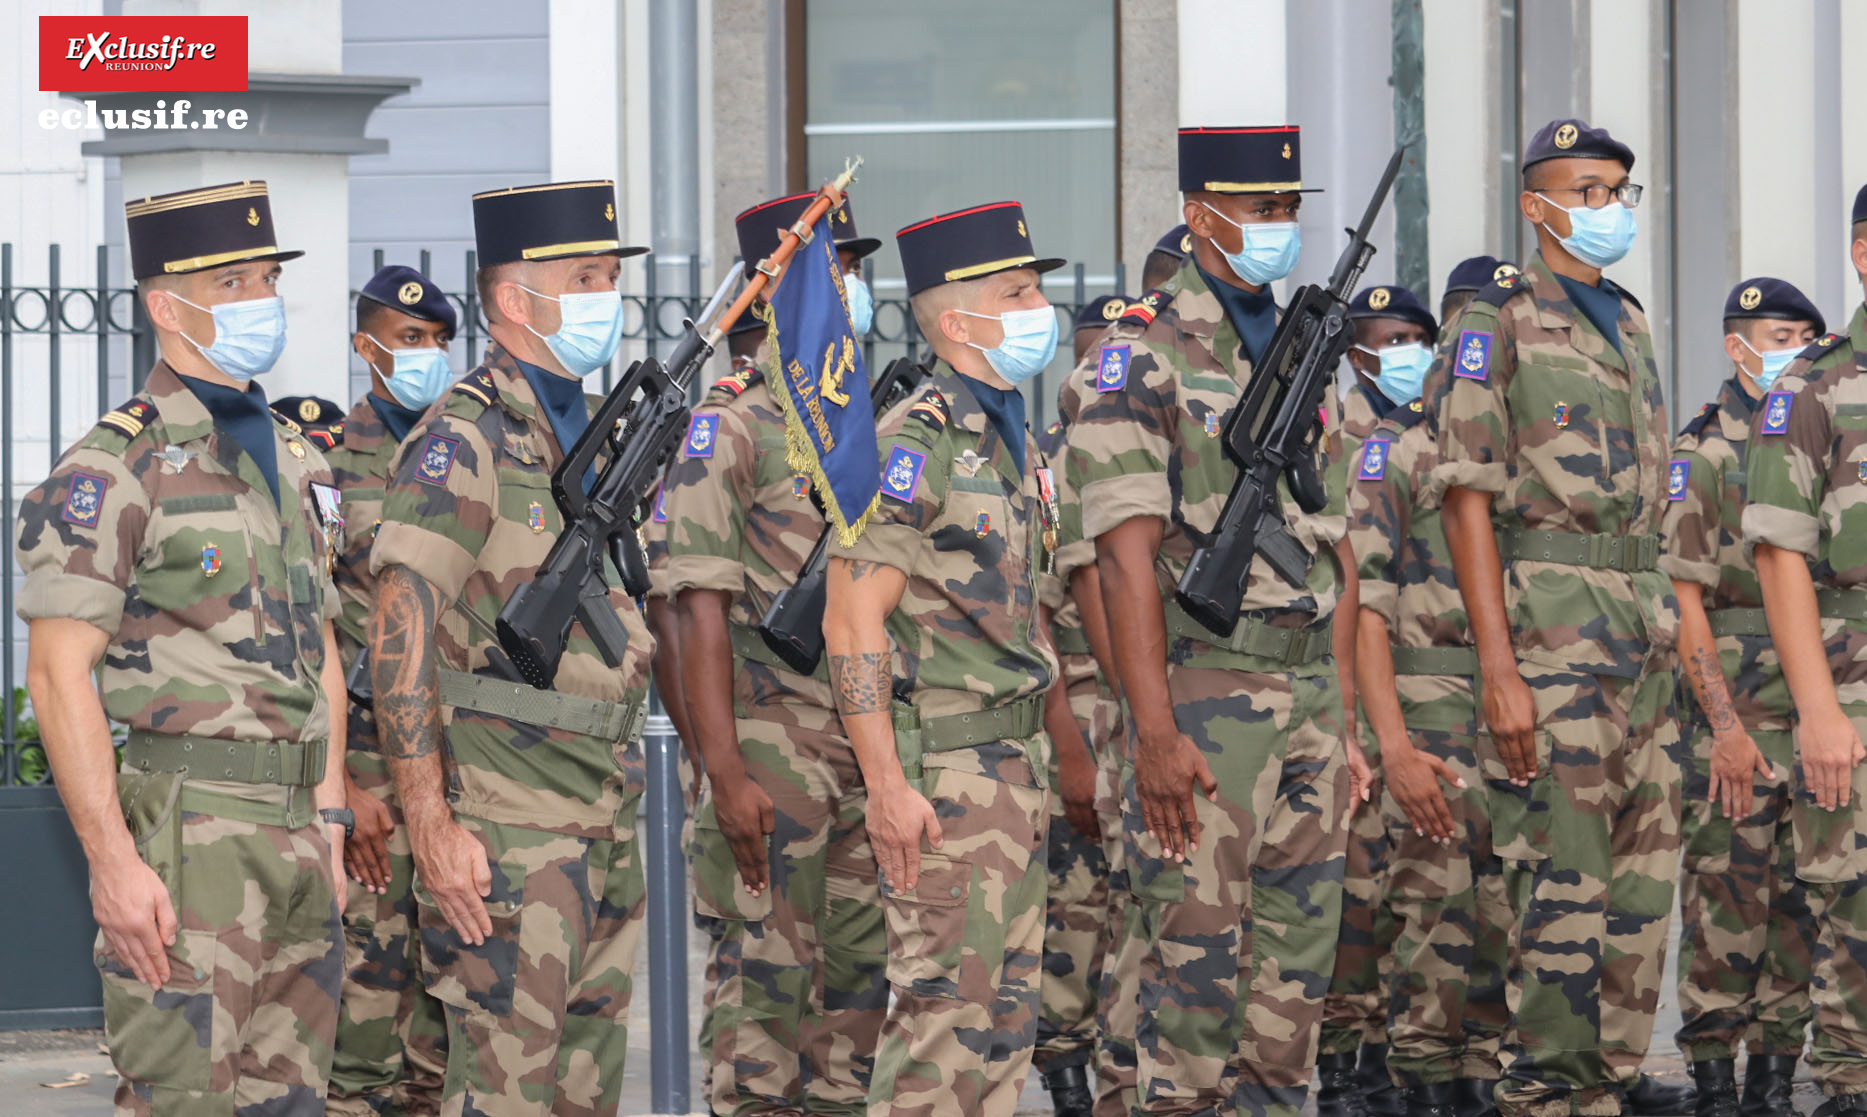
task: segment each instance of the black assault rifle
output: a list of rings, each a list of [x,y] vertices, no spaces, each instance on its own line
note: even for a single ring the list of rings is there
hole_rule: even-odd
[[[778,592],[756,627],[759,635],[768,648],[796,673],[808,675],[815,672],[824,648],[822,629],[826,598],[827,547],[833,528],[827,525],[801,567],[793,584]],[[904,356],[891,362],[871,387],[873,414],[877,418],[912,393],[929,373],[930,368]]]
[[[1358,227],[1346,231],[1350,237],[1326,286],[1306,285],[1295,292],[1243,394],[1228,414],[1221,437],[1225,453],[1238,467],[1237,477],[1208,543],[1195,551],[1176,586],[1176,598],[1189,615],[1215,634],[1228,637],[1236,626],[1253,556],[1261,554],[1279,576],[1299,589],[1305,585],[1313,558],[1289,533],[1278,493],[1279,477],[1287,477],[1293,497],[1306,513],[1320,512],[1328,496],[1313,464],[1321,432],[1318,412],[1339,361],[1352,341],[1347,321],[1348,302],[1375,248],[1366,239],[1399,169],[1404,149],[1395,150]]]

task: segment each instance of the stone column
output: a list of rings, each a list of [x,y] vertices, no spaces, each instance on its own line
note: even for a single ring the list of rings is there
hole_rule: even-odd
[[[1120,60],[1118,100],[1118,156],[1119,162],[1118,257],[1125,265],[1129,295],[1141,295],[1140,278],[1146,256],[1163,233],[1181,222],[1181,202],[1177,187],[1177,149],[1175,136],[1179,120],[1180,55],[1177,5],[1137,0],[1120,0],[1117,17],[1117,46]]]

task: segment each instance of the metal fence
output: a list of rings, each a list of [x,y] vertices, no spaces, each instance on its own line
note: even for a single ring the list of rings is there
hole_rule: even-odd
[[[13,244],[0,244],[0,518],[7,530],[0,550],[0,615],[6,627],[0,651],[0,790],[49,785],[49,772],[23,697],[23,627],[13,615],[18,571],[13,547],[17,490],[35,484],[62,450],[61,433],[74,418],[86,422],[140,387],[157,354],[153,330],[131,286],[111,285],[112,253],[102,244],[93,249],[87,281],[73,283],[67,266],[73,254],[51,245],[41,264],[21,261]],[[631,281],[638,267],[640,288],[623,292],[625,331],[622,351],[601,378],[605,390],[633,358],[659,355],[681,337],[684,319],[699,313],[712,290],[697,261],[690,260],[678,289],[669,289],[652,254],[628,262]],[[1068,342],[1075,313],[1091,294],[1081,264],[1073,272],[1049,277],[1053,301],[1064,315],[1064,347],[1049,370],[1028,388],[1033,429],[1041,429],[1053,408],[1055,378],[1070,367]],[[873,324],[862,342],[871,373],[898,355],[920,356],[926,345],[904,298],[877,298]],[[26,384],[43,385],[44,426],[48,444],[43,466],[20,461],[21,389]],[[471,282],[464,291],[447,293],[460,314],[464,369],[476,365],[489,340]],[[414,264],[431,275],[431,254],[423,249]],[[476,253],[466,251],[463,276],[474,275]],[[380,248],[373,253],[374,269],[389,261]],[[873,286],[873,261],[865,261],[865,276]],[[19,282],[19,272],[31,267],[32,282]],[[86,404],[93,412],[79,417],[72,408]],[[693,388],[697,396],[706,386],[704,379]]]

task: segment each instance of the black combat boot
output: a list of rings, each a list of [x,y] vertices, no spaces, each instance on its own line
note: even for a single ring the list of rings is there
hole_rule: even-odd
[[[1812,1117],[1867,1117],[1867,1094],[1846,1094],[1827,1097],[1822,1104],[1814,1110]]]
[[[1714,1059],[1692,1062],[1691,1067],[1697,1094],[1694,1110],[1696,1117],[1738,1117],[1738,1102],[1734,1061],[1730,1059]]]
[[[1461,1117],[1458,1082],[1410,1086],[1404,1092],[1404,1117]]]
[[[1043,1075],[1044,1084],[1051,1095],[1056,1117],[1091,1117],[1094,1104],[1094,1094],[1090,1086],[1086,1066],[1074,1065],[1053,1070]]]
[[[1625,1102],[1623,1112],[1630,1117],[1688,1117],[1694,1113],[1697,1102],[1697,1091],[1690,1085],[1675,1085],[1664,1083],[1642,1072],[1624,1094]]]
[[[1739,1109],[1740,1117],[1797,1117],[1792,1098],[1792,1086],[1798,1060],[1796,1055],[1751,1055],[1747,1063]]]
[[[1367,1112],[1356,1079],[1356,1052],[1337,1054],[1320,1054],[1317,1061],[1318,1087],[1316,1117],[1366,1117]]]
[[[1496,1080],[1473,1079],[1466,1078],[1457,1081],[1456,1107],[1457,1117],[1496,1117],[1495,1091],[1497,1084]]]
[[[1372,1117],[1402,1117],[1409,1105],[1400,1090],[1395,1087],[1387,1067],[1388,1044],[1364,1043],[1359,1052],[1355,1078],[1366,1112]]]

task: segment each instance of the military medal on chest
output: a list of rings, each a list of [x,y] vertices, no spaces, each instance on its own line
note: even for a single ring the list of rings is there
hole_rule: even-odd
[[[1565,402],[1558,402],[1555,406],[1553,418],[1555,426],[1559,429],[1565,429],[1570,425],[1571,417],[1571,407]]]
[[[534,501],[529,504],[527,515],[527,522],[530,529],[534,534],[541,534],[545,529],[545,516],[543,507],[541,503]]]
[[[792,480],[793,499],[802,501],[808,497],[810,490],[810,481],[805,475],[796,475]]]
[[[1053,471],[1048,466],[1038,468],[1035,472],[1040,498],[1040,509],[1043,520],[1042,538],[1046,557],[1046,570],[1055,571],[1055,555],[1058,545],[1058,526],[1060,519]]]
[[[201,566],[204,576],[210,578],[214,577],[221,571],[222,565],[221,552],[217,545],[211,543],[202,547]]]

